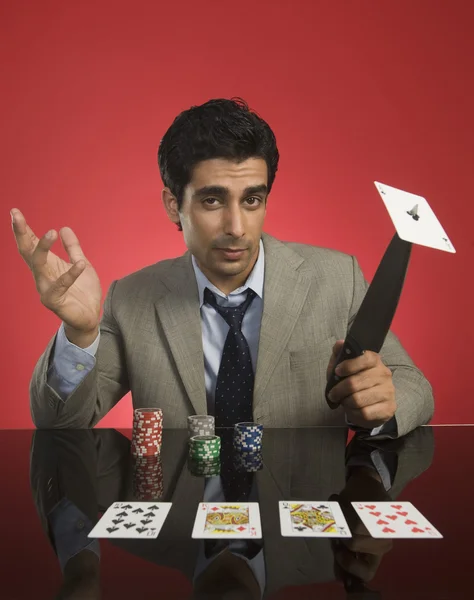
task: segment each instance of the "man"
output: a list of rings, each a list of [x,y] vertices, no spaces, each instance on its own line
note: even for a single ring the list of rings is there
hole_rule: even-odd
[[[188,414],[214,413],[218,427],[253,419],[268,427],[298,427],[312,425],[349,425],[377,434],[395,437],[429,421],[434,410],[431,386],[406,353],[393,333],[389,333],[380,355],[369,351],[338,366],[342,380],[332,389],[331,398],[340,408],[331,411],[324,396],[326,378],[368,287],[355,258],[337,251],[300,244],[281,242],[262,232],[269,196],[278,166],[279,155],[274,135],[267,123],[250,111],[243,100],[216,99],[180,113],[159,144],[158,161],[164,185],[162,200],[169,219],[182,230],[188,251],[184,256],[152,265],[112,283],[105,300],[102,321],[100,282],[71,228],[63,227],[59,233],[71,262],[67,264],[50,251],[57,235],[54,229],[38,240],[18,210],[12,210],[13,228],[20,253],[33,272],[42,303],[61,319],[62,325],[38,361],[30,385],[33,422],[40,428],[92,427],[130,390],[135,407],[162,407],[165,427],[184,428]]]

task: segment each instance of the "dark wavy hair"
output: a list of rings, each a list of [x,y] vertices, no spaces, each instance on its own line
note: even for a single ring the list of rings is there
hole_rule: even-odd
[[[161,177],[164,184],[177,199],[178,208],[181,209],[185,188],[191,181],[194,167],[201,161],[217,158],[223,158],[239,163],[251,158],[261,158],[266,161],[268,172],[268,193],[270,193],[278,167],[279,157],[275,136],[269,125],[241,98],[235,97],[231,99],[212,99],[199,106],[193,106],[176,117],[160,142],[158,150],[158,163]]]

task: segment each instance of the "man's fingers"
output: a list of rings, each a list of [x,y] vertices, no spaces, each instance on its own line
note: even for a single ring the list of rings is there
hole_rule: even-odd
[[[372,428],[378,427],[390,420],[395,413],[396,409],[396,404],[394,400],[393,402],[380,402],[358,409],[346,409],[346,416],[349,422],[360,427],[367,427],[368,422]]]
[[[75,263],[80,260],[87,260],[84,254],[80,245],[77,237],[71,228],[67,227],[62,227],[59,232],[63,245],[71,261],[71,263]]]
[[[327,369],[327,380],[329,380],[329,378],[335,366],[336,360],[339,353],[344,343],[344,340],[337,340],[333,347],[332,352]]]
[[[375,367],[381,359],[378,354],[371,351],[365,351],[364,354],[354,358],[343,361],[337,366],[337,374],[342,377],[347,377],[358,373],[361,371]]]
[[[18,249],[25,261],[30,265],[31,262],[31,258],[39,240],[32,230],[27,224],[23,214],[17,209],[11,209],[12,227]]]
[[[86,261],[83,259],[73,264],[70,269],[58,278],[51,286],[46,297],[43,299],[43,303],[52,308],[56,307],[58,303],[67,291],[74,283],[86,267]]]
[[[31,257],[31,266],[35,273],[35,275],[44,275],[44,268],[47,262],[48,254],[51,247],[57,239],[57,235],[54,230],[50,230],[39,240],[33,253]]]

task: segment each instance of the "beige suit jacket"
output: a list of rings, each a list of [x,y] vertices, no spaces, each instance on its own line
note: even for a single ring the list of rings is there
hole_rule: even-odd
[[[207,413],[202,337],[198,290],[190,255],[188,251],[183,256],[154,264],[112,283],[106,296],[101,324],[101,337],[94,368],[64,402],[47,383],[47,372],[55,342],[53,337],[35,367],[30,386],[31,410],[34,423],[38,428],[88,428],[94,426],[130,390],[134,407],[159,407],[163,409],[165,428],[185,428],[187,415]],[[265,252],[264,302],[256,369],[253,405],[254,420],[268,427],[299,427],[319,425],[345,425],[343,407],[331,411],[325,399],[326,370],[335,340],[345,338],[368,286],[354,257],[334,250],[295,243],[281,242],[266,234],[262,235]],[[396,414],[398,434],[403,435],[430,420],[433,412],[433,397],[430,384],[412,361],[394,334],[390,332],[381,351],[382,360],[392,370],[398,407]]]

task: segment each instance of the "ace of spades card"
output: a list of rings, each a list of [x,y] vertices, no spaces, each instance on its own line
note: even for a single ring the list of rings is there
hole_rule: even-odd
[[[110,506],[96,525],[88,535],[89,538],[121,538],[138,539],[142,538],[153,539],[157,538],[171,507],[171,503],[165,502],[115,502]]]
[[[345,518],[338,502],[314,501],[280,501],[279,506],[281,530],[282,536],[289,537],[327,537],[348,538],[352,537],[351,533]]]

